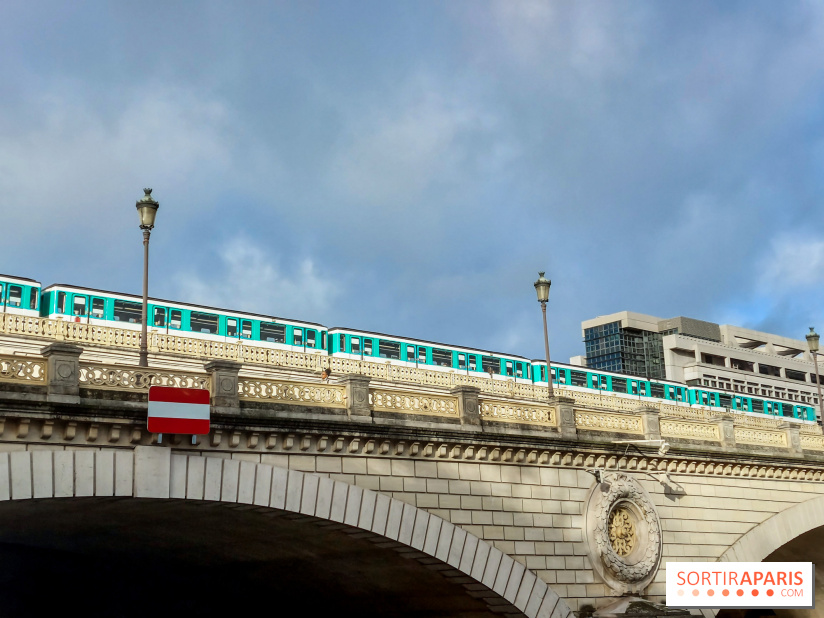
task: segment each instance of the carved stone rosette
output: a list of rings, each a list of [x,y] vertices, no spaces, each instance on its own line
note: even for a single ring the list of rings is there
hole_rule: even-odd
[[[660,564],[662,545],[661,529],[659,519],[653,503],[646,491],[630,476],[623,473],[600,471],[600,481],[592,488],[587,504],[584,528],[589,556],[594,570],[605,582],[619,594],[641,594],[654,578]]]

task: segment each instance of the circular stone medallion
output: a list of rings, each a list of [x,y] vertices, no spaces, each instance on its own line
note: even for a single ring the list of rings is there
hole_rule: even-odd
[[[600,481],[592,489],[587,503],[584,528],[588,552],[593,568],[606,583],[620,594],[641,593],[653,580],[660,564],[662,545],[660,522],[653,503],[646,491],[629,475],[617,472],[600,471]]]

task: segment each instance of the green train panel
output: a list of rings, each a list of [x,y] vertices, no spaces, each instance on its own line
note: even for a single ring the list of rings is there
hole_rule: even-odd
[[[41,284],[33,279],[0,275],[0,312],[10,314],[36,317],[40,315]]]
[[[198,337],[222,341],[229,339],[246,340],[273,344],[278,347],[308,351],[315,350],[325,351],[327,344],[327,330],[319,325],[280,320],[225,310],[191,306],[149,298],[147,323],[150,330],[171,334],[182,332]],[[115,296],[107,292],[62,286],[51,286],[44,291],[41,303],[41,314],[47,317],[140,330],[142,321],[142,301],[136,297],[124,296]]]
[[[389,337],[381,334],[337,328],[329,329],[331,355],[371,361],[387,361],[400,365],[462,371],[469,373],[486,374],[513,378],[527,383],[531,381],[531,364],[525,359],[461,348],[447,347],[440,344]]]

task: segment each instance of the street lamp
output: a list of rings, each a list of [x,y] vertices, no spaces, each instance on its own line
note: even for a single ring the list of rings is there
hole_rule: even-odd
[[[810,327],[810,332],[806,336],[810,352],[813,358],[815,370],[819,407],[819,425],[824,421],[824,402],[822,402],[821,387],[817,359],[817,353],[819,349],[819,335],[815,332],[813,327]]]
[[[552,377],[550,363],[550,358],[546,314],[546,304],[548,300],[551,283],[552,282],[544,277],[545,272],[541,271],[539,274],[539,278],[534,284],[537,293],[538,301],[541,305],[542,309],[545,347],[547,368],[548,394],[548,398],[552,398],[554,395],[552,383]]]
[[[156,214],[160,204],[151,197],[152,188],[144,188],[145,196],[136,202],[136,206],[140,219],[140,227],[143,231],[144,259],[143,278],[143,290],[142,321],[139,360],[139,366],[148,367],[147,325],[148,309],[148,275],[149,241],[151,230],[153,230]]]

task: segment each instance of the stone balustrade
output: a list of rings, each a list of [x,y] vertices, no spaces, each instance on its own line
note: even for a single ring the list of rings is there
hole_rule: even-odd
[[[356,418],[385,414],[398,418],[419,418],[474,425],[556,433],[565,439],[608,434],[715,447],[731,450],[743,447],[757,447],[799,455],[805,452],[824,454],[824,437],[818,425],[787,421],[780,417],[718,412],[697,406],[667,404],[612,394],[582,392],[559,386],[550,400],[546,388],[496,376],[480,377],[455,371],[446,372],[276,349],[242,343],[216,342],[150,332],[150,351],[164,359],[163,368],[142,368],[124,364],[87,363],[81,360],[82,347],[137,350],[139,343],[136,331],[41,318],[6,315],[0,317],[0,336],[54,341],[42,349],[42,356],[0,356],[0,382],[47,387],[52,398],[78,398],[79,388],[146,393],[151,385],[212,389],[213,404],[228,414],[251,402],[332,409]],[[181,366],[191,367],[195,358],[205,367],[203,373],[169,368],[174,358],[187,359]],[[332,370],[332,382],[322,381],[318,375],[324,369]]]

